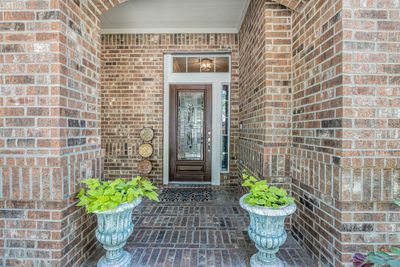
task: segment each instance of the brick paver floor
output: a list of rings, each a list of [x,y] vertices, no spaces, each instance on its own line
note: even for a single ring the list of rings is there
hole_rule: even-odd
[[[191,267],[202,266],[206,267],[217,266],[225,266],[240,267],[248,266],[250,256],[256,252],[253,244],[247,235],[248,217],[245,211],[241,209],[238,203],[240,193],[234,188],[217,189],[204,187],[207,192],[202,200],[202,194],[190,193],[184,188],[162,194],[162,203],[154,204],[147,201],[136,208],[133,215],[135,224],[134,232],[128,241],[125,249],[132,253],[133,259],[132,266],[156,266]],[[287,240],[277,255],[286,262],[286,266],[310,267],[315,266],[302,248],[296,242],[290,234]],[[100,247],[83,266],[94,266],[99,257],[104,254]],[[186,194],[179,194],[179,190],[186,190]]]

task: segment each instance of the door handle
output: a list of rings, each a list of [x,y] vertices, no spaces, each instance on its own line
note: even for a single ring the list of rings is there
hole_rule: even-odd
[[[209,137],[208,136],[207,141],[208,152],[210,152],[211,148],[211,137]]]

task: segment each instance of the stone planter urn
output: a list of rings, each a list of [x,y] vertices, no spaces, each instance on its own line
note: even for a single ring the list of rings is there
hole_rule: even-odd
[[[242,196],[240,200],[240,204],[242,208],[249,212],[250,218],[250,225],[248,229],[249,236],[255,243],[258,252],[251,257],[250,262],[251,267],[284,267],[283,263],[276,255],[281,245],[285,242],[287,235],[284,226],[285,217],[292,214],[296,211],[296,206],[294,203],[277,209],[259,206],[252,206],[244,202],[244,199],[248,194]]]
[[[141,203],[142,199],[140,197],[129,203],[123,203],[113,210],[100,212],[93,212],[96,214],[98,222],[96,232],[96,237],[103,246],[107,253],[101,258],[97,264],[98,267],[125,267],[130,266],[132,257],[128,252],[123,249],[130,235],[132,234],[134,227],[132,220],[132,210]]]

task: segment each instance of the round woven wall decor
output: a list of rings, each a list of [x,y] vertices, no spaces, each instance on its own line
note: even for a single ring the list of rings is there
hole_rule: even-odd
[[[139,154],[141,157],[146,158],[150,157],[153,153],[153,146],[150,144],[146,143],[139,145]]]
[[[152,140],[154,136],[154,132],[153,129],[146,127],[147,128],[143,128],[140,133],[140,136],[143,141],[148,142]]]
[[[140,174],[149,174],[152,170],[152,163],[148,160],[143,160],[138,163],[138,170]]]

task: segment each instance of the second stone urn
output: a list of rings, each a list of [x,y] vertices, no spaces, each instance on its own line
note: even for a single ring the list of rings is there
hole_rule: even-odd
[[[294,213],[296,209],[295,203],[276,209],[258,206],[251,206],[243,201],[247,195],[243,195],[240,200],[240,204],[242,208],[249,212],[250,218],[250,225],[248,229],[249,236],[255,243],[258,252],[251,257],[250,263],[251,267],[284,267],[283,263],[276,255],[281,245],[285,242],[287,235],[283,225],[286,217]]]
[[[115,209],[110,211],[94,212],[96,214],[98,221],[96,232],[96,237],[103,246],[107,253],[101,258],[97,264],[98,267],[124,267],[131,266],[131,261],[132,257],[128,252],[123,249],[130,235],[132,234],[134,227],[132,220],[132,210],[141,203],[142,199],[139,197],[134,200],[130,203],[124,203],[120,205]]]

